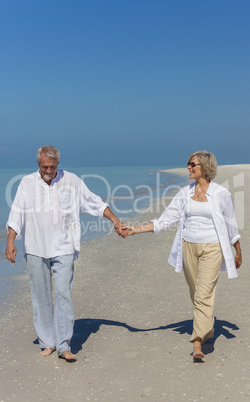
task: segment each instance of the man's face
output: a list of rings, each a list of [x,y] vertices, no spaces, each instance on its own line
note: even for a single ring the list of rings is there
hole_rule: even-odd
[[[50,185],[52,180],[56,177],[58,165],[60,163],[56,160],[58,159],[51,158],[47,158],[42,152],[40,156],[40,161],[39,168],[40,174],[42,178],[46,183]]]

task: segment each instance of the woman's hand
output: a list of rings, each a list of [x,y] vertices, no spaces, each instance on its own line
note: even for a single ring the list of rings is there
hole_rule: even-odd
[[[128,236],[136,234],[138,234],[152,232],[154,231],[154,227],[152,222],[150,222],[150,223],[139,226],[127,225],[125,227],[126,231],[127,229]]]
[[[127,236],[130,236],[135,234],[135,227],[130,225],[126,225],[125,228],[127,232]]]
[[[241,251],[240,253],[236,253],[235,260],[235,264],[237,269],[240,268],[240,267],[242,263],[242,258]]]

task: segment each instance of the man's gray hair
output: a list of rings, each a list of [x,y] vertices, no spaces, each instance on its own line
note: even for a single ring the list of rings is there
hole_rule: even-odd
[[[41,153],[43,153],[47,158],[56,159],[59,164],[60,158],[60,152],[56,147],[52,146],[44,146],[40,148],[39,148],[37,152],[37,162],[39,166],[41,161],[40,155],[41,157]]]

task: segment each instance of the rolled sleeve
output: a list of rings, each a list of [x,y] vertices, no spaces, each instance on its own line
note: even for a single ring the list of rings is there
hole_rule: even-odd
[[[104,201],[99,209],[99,216],[104,217],[104,211],[105,211],[108,206],[109,208],[109,204],[108,203],[104,203]]]
[[[223,214],[225,223],[226,225],[231,246],[232,245],[238,240],[239,240],[240,236],[238,232],[238,227],[234,210],[232,196],[228,192],[224,200],[224,207]]]
[[[91,192],[85,184],[85,183],[81,182],[81,211],[89,214],[95,216],[103,217],[104,212],[105,210],[109,205],[102,200],[101,197]]]
[[[233,246],[241,237],[239,233],[238,235],[237,235],[232,239],[230,240],[230,244]]]
[[[24,191],[22,189],[22,182],[21,182],[18,188],[17,193],[13,202],[8,219],[6,226],[7,231],[9,231],[9,228],[13,229],[17,234],[17,239],[21,239],[22,238],[21,233],[23,229],[25,218],[25,205],[24,201],[25,195]]]
[[[22,239],[21,230],[14,222],[10,222],[8,221],[6,225],[7,232],[9,233],[9,228],[13,229],[17,234],[16,239],[18,240]]]
[[[161,216],[157,219],[152,220],[154,227],[154,234],[157,234],[180,221],[183,211],[184,202],[185,198],[183,188],[182,190],[178,192],[169,205],[164,211]]]
[[[154,229],[154,234],[159,234],[161,231],[160,226],[157,220],[155,219],[151,221],[153,223]]]

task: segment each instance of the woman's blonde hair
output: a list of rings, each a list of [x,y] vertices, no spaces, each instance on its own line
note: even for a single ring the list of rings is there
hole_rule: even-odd
[[[217,162],[215,157],[212,153],[205,151],[197,151],[190,156],[188,162],[189,162],[195,157],[197,157],[201,166],[201,171],[204,176],[208,182],[209,182],[215,178],[217,171]]]

